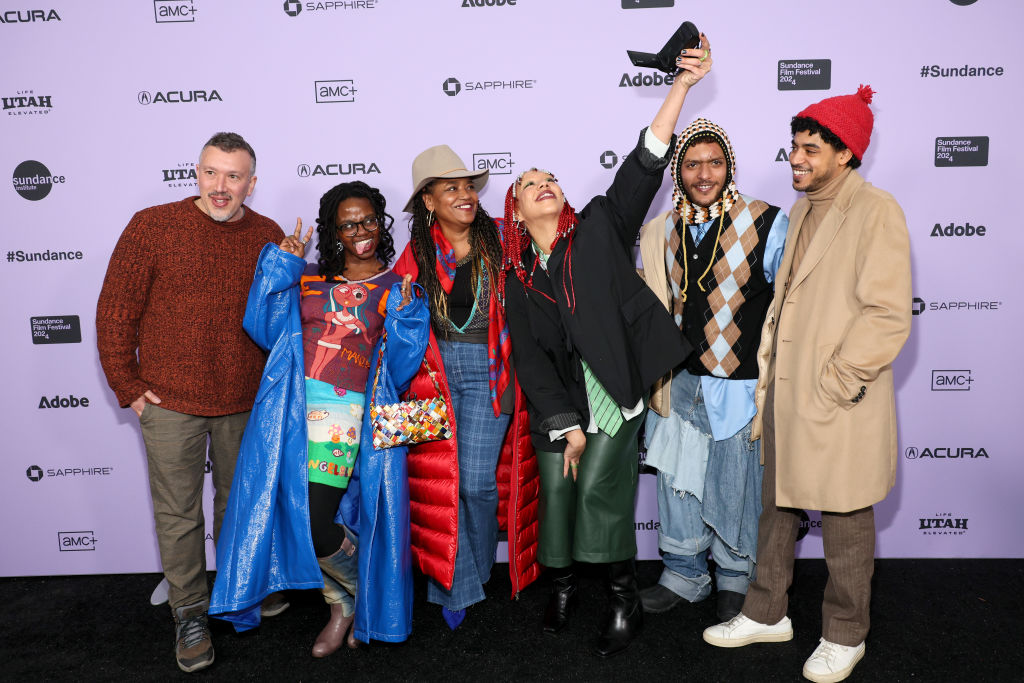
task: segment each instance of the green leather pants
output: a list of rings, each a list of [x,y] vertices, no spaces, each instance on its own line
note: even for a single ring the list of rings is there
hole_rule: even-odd
[[[634,505],[638,478],[637,436],[646,411],[622,425],[614,438],[602,432],[586,434],[587,442],[578,471],[578,479],[574,481],[571,474],[563,478],[563,454],[537,451],[541,483],[539,507],[540,531],[538,561],[549,568],[568,567],[574,560],[591,563],[603,563],[621,561],[634,557],[636,553]]]

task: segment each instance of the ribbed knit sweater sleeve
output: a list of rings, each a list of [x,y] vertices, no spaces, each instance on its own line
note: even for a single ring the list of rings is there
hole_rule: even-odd
[[[109,384],[122,408],[144,394],[148,387],[139,377],[139,365],[136,353],[138,346],[138,329],[154,267],[155,253],[144,237],[145,230],[139,213],[135,214],[118,241],[113,251],[98,301],[96,322],[97,342],[101,363]]]

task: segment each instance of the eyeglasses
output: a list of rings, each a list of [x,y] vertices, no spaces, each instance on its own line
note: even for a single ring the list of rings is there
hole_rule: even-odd
[[[374,232],[378,230],[379,224],[379,218],[375,215],[370,215],[360,221],[343,223],[336,227],[344,236],[352,236],[356,234],[361,225],[366,232]]]

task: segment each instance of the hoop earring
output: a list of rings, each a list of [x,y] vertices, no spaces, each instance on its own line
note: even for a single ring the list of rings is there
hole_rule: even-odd
[[[427,220],[427,226],[428,228],[432,226],[434,222],[434,214],[433,210],[429,210],[431,211],[428,211]]]
[[[336,242],[336,252],[341,255],[344,251],[344,247],[343,242],[340,241]]]

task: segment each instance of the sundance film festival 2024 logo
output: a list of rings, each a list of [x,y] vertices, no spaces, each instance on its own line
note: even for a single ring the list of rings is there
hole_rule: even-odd
[[[33,344],[48,344],[81,343],[81,328],[79,315],[63,315],[61,316],[45,316],[31,317],[30,322]]]
[[[195,22],[195,15],[197,11],[195,4],[195,0],[153,0],[154,4],[154,13],[156,23],[190,23]]]
[[[778,60],[778,90],[782,91],[797,90],[827,90],[831,88],[831,59],[806,59],[802,60]]]
[[[960,136],[958,137],[939,137],[935,139],[934,167],[962,167],[987,166],[989,154],[989,136]]]
[[[2,111],[9,116],[40,115],[49,114],[52,110],[52,96],[37,94],[33,89],[17,90],[14,95],[0,98],[2,105]]]
[[[48,168],[40,162],[35,160],[27,160],[20,163],[14,170],[12,180],[15,191],[26,200],[38,201],[47,197],[55,184],[62,184],[66,182],[65,176],[52,174]]]

